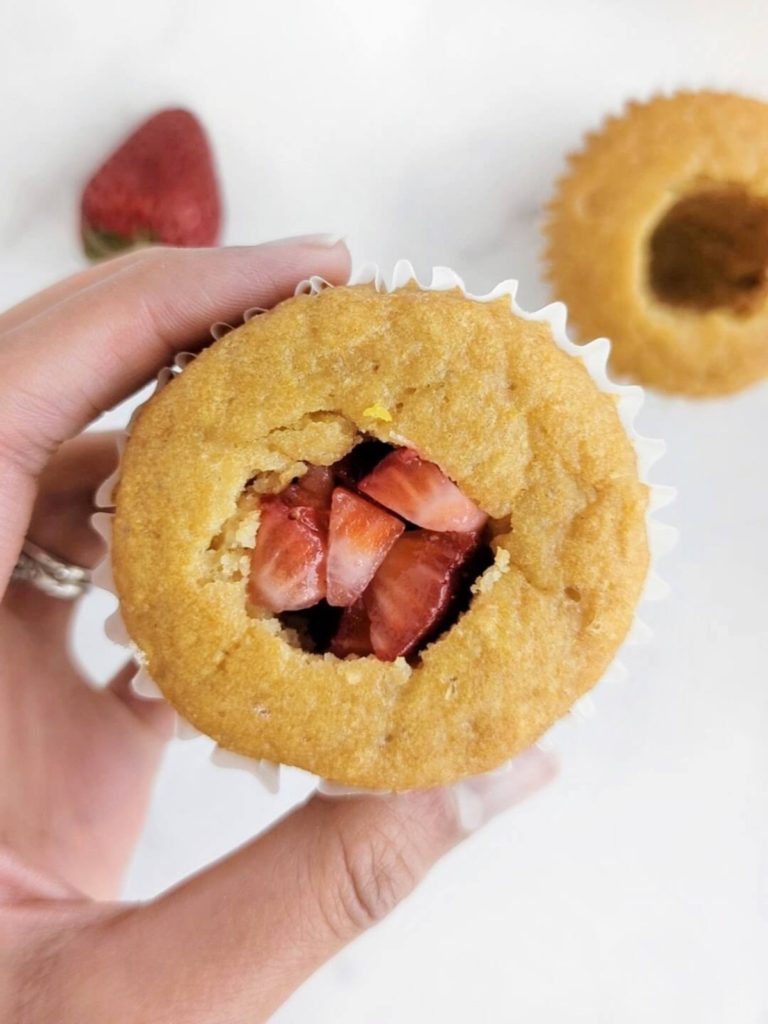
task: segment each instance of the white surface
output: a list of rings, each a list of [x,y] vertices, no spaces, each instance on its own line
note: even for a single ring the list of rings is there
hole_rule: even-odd
[[[479,291],[510,275],[521,278],[520,304],[531,309],[546,297],[536,271],[536,215],[569,147],[626,97],[678,85],[730,86],[768,97],[764,44],[768,15],[764,4],[597,0],[526,3],[474,2],[191,3],[138,0],[123,6],[38,0],[6,11],[0,41],[0,164],[6,201],[0,209],[0,298],[6,303],[81,265],[75,238],[77,188],[109,143],[153,108],[181,101],[201,112],[215,139],[230,212],[227,241],[246,242],[307,231],[347,231],[357,261],[410,257],[421,270],[436,262],[453,266]],[[765,1024],[768,1019],[768,720],[766,599],[768,496],[765,462],[768,386],[730,400],[697,404],[653,398],[639,420],[644,433],[666,436],[671,448],[656,477],[679,486],[679,502],[665,517],[683,526],[682,542],[663,567],[674,596],[645,615],[657,633],[653,646],[628,650],[629,682],[599,688],[595,717],[560,734],[564,774],[541,798],[498,821],[449,858],[392,918],[317,974],[275,1017],[281,1024],[512,1021],[528,1024],[680,1024]],[[281,797],[269,797],[245,774],[216,771],[205,762],[206,740],[173,745],[160,778],[148,827],[128,879],[129,896],[148,896],[253,834],[306,791],[307,781],[293,772]],[[77,630],[77,646],[96,674],[106,675],[118,656],[99,632],[107,601],[95,595],[87,602]]]

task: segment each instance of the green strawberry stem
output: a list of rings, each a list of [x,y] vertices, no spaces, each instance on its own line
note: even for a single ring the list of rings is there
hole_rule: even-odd
[[[84,223],[81,229],[82,244],[86,255],[89,260],[96,262],[152,245],[157,240],[148,232],[138,234],[131,238],[127,238],[110,231],[97,229]]]

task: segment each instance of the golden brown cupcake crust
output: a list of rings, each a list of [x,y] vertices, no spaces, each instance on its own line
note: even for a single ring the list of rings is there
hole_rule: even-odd
[[[728,93],[699,92],[656,98],[647,103],[630,103],[622,116],[609,118],[600,130],[587,136],[582,150],[569,158],[569,168],[558,184],[547,222],[547,267],[554,294],[567,303],[571,318],[585,339],[605,334],[613,341],[612,368],[617,372],[666,391],[701,396],[734,392],[768,374],[768,297],[763,292],[758,307],[748,311],[723,307],[703,311],[662,301],[650,285],[648,248],[654,229],[679,199],[711,189],[738,188],[760,201],[768,199],[768,104]]]
[[[125,452],[114,523],[113,565],[124,620],[156,683],[183,716],[230,751],[302,767],[337,782],[372,788],[403,789],[442,783],[498,765],[533,742],[599,679],[628,630],[647,570],[646,487],[638,481],[635,452],[618,418],[615,399],[599,391],[582,364],[556,347],[547,324],[513,316],[507,297],[483,304],[453,292],[428,292],[412,286],[384,295],[371,286],[352,286],[295,297],[233,331],[206,351],[142,409]],[[247,611],[244,577],[223,573],[211,546],[226,534],[247,481],[262,474],[274,490],[308,463],[330,464],[345,454],[361,431],[397,445],[408,444],[441,466],[489,515],[512,523],[497,536],[497,562],[482,578],[470,608],[452,629],[424,651],[420,665],[307,653],[293,646],[275,618]],[[377,404],[390,411],[392,423],[365,414]]]

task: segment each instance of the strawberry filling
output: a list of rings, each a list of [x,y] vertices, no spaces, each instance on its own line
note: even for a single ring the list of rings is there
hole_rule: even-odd
[[[327,575],[327,600],[331,606],[348,607],[361,597],[391,549],[405,529],[405,523],[343,487],[337,487],[332,494],[328,540]]]
[[[488,545],[481,542],[487,516],[435,465],[407,448],[395,449],[375,441],[364,441],[332,467],[311,467],[278,495],[268,495],[261,499],[261,518],[252,555],[248,589],[251,602],[281,616],[315,652],[329,651],[338,657],[374,655],[384,661],[417,656],[419,649],[446,629],[469,604],[471,581],[493,561]]]
[[[310,466],[304,475],[293,482],[284,490],[280,496],[284,502],[292,507],[307,507],[326,512],[330,508],[335,482],[333,471],[328,467],[320,467]]]
[[[403,448],[392,451],[359,485],[360,492],[385,506],[415,525],[434,531],[469,531],[481,529],[487,517],[435,464],[422,459],[413,450]]]
[[[251,571],[249,581],[249,595],[252,602],[274,612],[280,612],[310,608],[326,596],[327,531],[325,523],[326,513],[310,507],[292,507],[281,499],[270,496],[262,500],[260,524],[251,560]]]
[[[343,658],[349,655],[364,656],[374,654],[371,639],[371,624],[364,600],[359,599],[343,610],[336,630],[330,642],[330,651],[338,657]]]
[[[439,533],[418,529],[403,535],[392,548],[365,594],[364,603],[370,622],[370,641],[373,652],[382,660],[389,660],[412,653],[420,641],[430,634],[448,609],[457,591],[461,571],[477,543],[475,536],[467,533]]]

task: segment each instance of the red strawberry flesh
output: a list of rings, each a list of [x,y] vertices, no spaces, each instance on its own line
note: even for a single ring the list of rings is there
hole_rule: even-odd
[[[463,567],[476,545],[476,537],[468,533],[440,533],[424,530],[415,530],[402,535],[393,546],[364,595],[365,606],[370,619],[370,636],[373,652],[382,660],[391,661],[411,653],[422,639],[432,631],[449,608],[458,588]]]
[[[279,495],[285,503],[295,507],[300,506],[326,510],[330,508],[334,484],[333,472],[329,467],[309,466],[305,474],[292,483]]]
[[[86,253],[92,258],[99,258],[139,244],[154,242],[177,246],[212,246],[218,241],[221,223],[221,200],[210,146],[202,125],[192,113],[181,108],[160,111],[145,122],[114,151],[88,181],[81,199],[81,228]]]
[[[251,601],[274,613],[287,613],[284,623],[305,632],[309,651],[329,651],[339,658],[374,655],[385,662],[414,655],[469,606],[471,579],[489,565],[490,549],[479,546],[487,516],[435,465],[408,449],[392,449],[378,441],[363,442],[341,461],[329,467],[311,466],[279,494],[262,497],[262,517],[253,556],[249,590]],[[406,529],[406,525],[393,511],[416,524],[435,524],[433,528]],[[291,613],[300,613],[295,625]]]
[[[336,632],[331,641],[330,648],[331,653],[340,658],[355,655],[361,657],[373,654],[370,636],[370,622],[363,599],[358,599],[355,603],[344,609]]]
[[[415,452],[402,447],[391,453],[378,464],[374,470],[359,483],[358,488],[362,493],[411,522],[425,529],[443,532],[477,531],[485,524],[487,517],[434,463],[424,460]]]
[[[327,573],[327,600],[331,606],[348,607],[363,593],[394,543],[404,530],[404,525],[400,520],[348,490],[339,486],[333,491],[329,531]]]
[[[249,580],[249,596],[253,603],[274,613],[310,608],[324,598],[326,586],[326,532],[323,521],[324,513],[308,507],[289,507],[279,497],[269,496],[261,501],[261,518],[251,559],[251,570]]]

